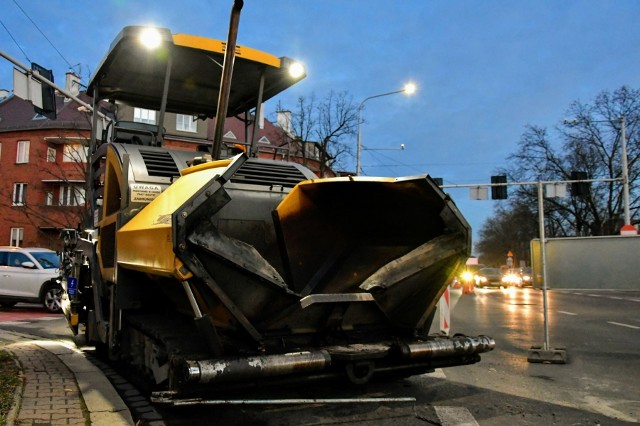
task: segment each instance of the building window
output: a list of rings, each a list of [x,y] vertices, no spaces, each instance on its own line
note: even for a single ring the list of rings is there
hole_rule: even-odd
[[[16,163],[19,164],[24,163],[28,163],[29,159],[29,141],[18,141],[17,146],[17,150]]]
[[[134,116],[133,121],[136,122],[151,124],[156,124],[156,111],[152,110],[145,109],[139,108],[134,108]]]
[[[63,154],[63,162],[70,162],[83,163],[87,161],[87,156],[88,148],[81,144],[65,144]]]
[[[46,191],[45,194],[45,205],[48,206],[52,206],[53,204],[54,196],[53,191]]]
[[[10,237],[11,239],[9,244],[12,246],[21,246],[23,240],[24,228],[11,228],[11,235]]]
[[[83,187],[75,185],[70,185],[66,186],[61,186],[60,189],[59,206],[77,206],[84,205],[85,199],[85,191]]]
[[[176,130],[181,131],[197,133],[197,117],[189,115],[177,114],[176,117]]]
[[[55,164],[56,158],[56,152],[55,148],[49,147],[47,149],[47,162],[54,162]]]
[[[23,206],[26,202],[26,197],[27,183],[15,183],[14,186],[13,196],[12,203],[13,206]]]

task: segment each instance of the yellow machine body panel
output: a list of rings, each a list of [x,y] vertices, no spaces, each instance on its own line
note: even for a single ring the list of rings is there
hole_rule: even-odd
[[[333,177],[331,178],[314,179],[301,182],[293,188],[286,198],[277,208],[278,213],[281,219],[286,219],[290,217],[299,215],[300,211],[304,211],[315,207],[314,201],[310,195],[314,188],[323,183],[331,183],[335,185],[345,185],[354,184],[356,181],[360,183],[368,182],[389,183],[393,183],[396,178],[382,177]]]
[[[217,40],[203,37],[185,34],[173,34],[173,41],[176,46],[180,46],[212,52],[223,54],[226,48],[226,42],[221,40]],[[277,57],[268,53],[255,49],[249,47],[236,45],[236,57],[240,57],[252,61],[261,63],[278,68],[281,66],[281,60]]]
[[[169,276],[178,276],[175,270],[175,255],[173,251],[171,215],[200,189],[215,176],[223,173],[229,163],[228,161],[213,162],[211,167],[194,166],[183,171],[182,176],[160,194],[127,223],[118,230],[117,235],[118,256],[117,261],[120,266],[154,275]]]

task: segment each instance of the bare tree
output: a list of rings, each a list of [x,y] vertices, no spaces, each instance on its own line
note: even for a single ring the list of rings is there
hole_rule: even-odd
[[[297,100],[295,108],[291,113],[290,130],[291,132],[284,137],[288,138],[291,148],[291,154],[301,159],[302,165],[309,166],[309,158],[314,159],[313,143],[309,142],[313,139],[314,130],[317,126],[316,122],[317,118],[315,113],[316,109],[316,99],[314,94],[308,97],[300,96]],[[279,105],[279,110],[286,109]]]
[[[530,259],[530,241],[537,236],[537,213],[534,208],[521,200],[513,200],[506,204],[499,203],[495,209],[495,214],[485,222],[479,232],[480,240],[475,246],[481,262],[485,264],[497,266],[504,264],[509,250],[513,253],[516,261]]]
[[[320,159],[321,167],[326,167],[333,168],[337,165],[342,165],[343,155],[351,153],[350,146],[344,141],[356,135],[357,123],[357,109],[353,103],[351,98],[344,92],[338,93],[330,92],[323,102],[318,107],[318,127],[316,130],[316,137],[320,145]],[[324,175],[324,169],[321,169],[321,175]]]
[[[571,180],[572,171],[586,171],[588,179],[621,179],[621,116],[625,119],[626,127],[631,212],[637,216],[639,204],[640,147],[639,143],[640,107],[640,92],[624,86],[612,93],[602,92],[589,104],[574,102],[567,110],[567,118],[556,127],[556,141],[551,138],[546,128],[528,125],[519,143],[519,150],[508,158],[512,164],[501,172],[508,173],[510,181]],[[554,198],[545,199],[545,215],[548,236],[603,235],[617,234],[622,223],[623,205],[621,181],[593,182],[587,195],[562,199]],[[537,201],[536,188],[523,186],[517,188],[515,196],[534,206]]]
[[[311,159],[318,164],[318,171],[321,176],[325,176],[327,170],[345,166],[346,157],[352,153],[347,141],[356,134],[357,124],[357,109],[349,95],[345,92],[337,93],[332,91],[319,102],[314,94],[308,97],[300,96],[291,115],[291,142],[294,147],[293,154],[301,158],[304,165],[309,165]]]

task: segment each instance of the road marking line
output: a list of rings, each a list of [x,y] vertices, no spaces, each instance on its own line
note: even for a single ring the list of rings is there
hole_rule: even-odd
[[[630,328],[635,329],[640,329],[640,326],[636,326],[622,323],[614,322],[610,321],[607,321],[609,324],[621,326]]]
[[[577,315],[579,314],[571,312],[565,311],[556,311],[559,313],[569,315]]]
[[[1,325],[23,325],[28,323],[28,321],[3,321],[5,322],[0,322]]]
[[[479,426],[479,424],[467,408],[450,406],[434,406],[434,409],[440,421],[442,426]]]

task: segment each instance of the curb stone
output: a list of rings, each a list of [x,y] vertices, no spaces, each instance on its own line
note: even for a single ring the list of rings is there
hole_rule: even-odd
[[[0,341],[4,341],[4,349],[12,353],[20,370],[20,381],[14,393],[14,402],[7,416],[7,425],[12,426],[22,423],[21,411],[26,412],[24,421],[36,424],[71,424],[77,418],[76,424],[85,424],[87,420],[93,425],[135,425],[129,409],[104,374],[84,356],[80,350],[73,349],[62,342],[42,339],[36,336],[29,336],[0,330]],[[25,394],[30,384],[26,381],[28,373],[32,375],[31,379],[33,387]],[[59,365],[52,365],[51,356],[59,360]],[[83,420],[69,413],[82,413]],[[63,387],[62,392],[58,393],[58,386]],[[55,400],[59,400],[62,405],[58,407]],[[72,378],[74,385],[68,384]],[[38,408],[39,402],[43,407]],[[38,385],[42,379],[42,386]],[[64,374],[65,369],[69,374]],[[67,384],[63,386],[65,379]],[[32,406],[27,408],[25,404]]]
[[[7,414],[6,418],[5,418],[7,426],[14,426],[16,418],[17,418],[21,401],[22,392],[24,387],[24,380],[23,369],[16,356],[12,353],[13,360],[18,368],[18,376],[19,382],[14,391],[12,407]]]

